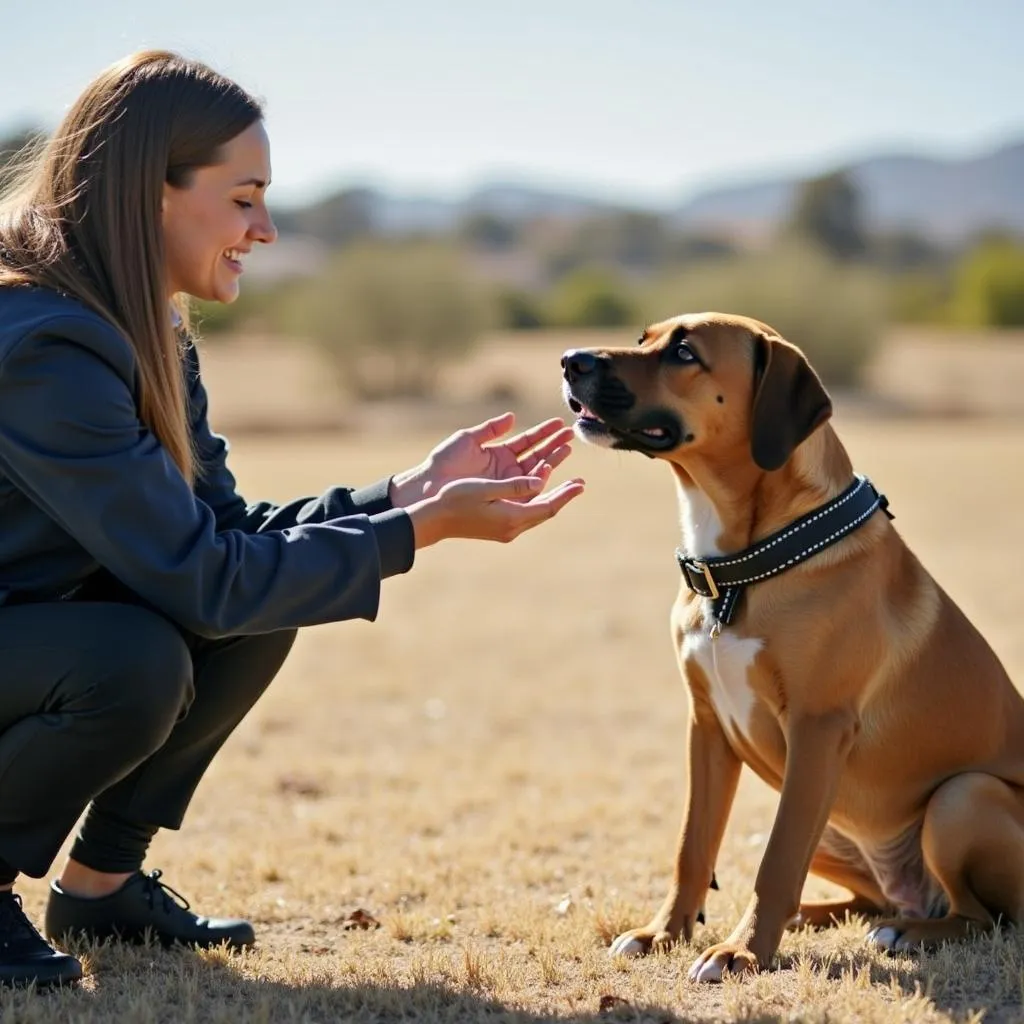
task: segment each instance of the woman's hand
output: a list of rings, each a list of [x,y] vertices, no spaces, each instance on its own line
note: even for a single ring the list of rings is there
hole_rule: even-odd
[[[583,482],[580,478],[567,481],[543,495],[544,480],[540,475],[514,477],[499,481],[477,478],[461,479],[445,484],[435,495],[409,505],[407,511],[412,521],[416,548],[425,547],[447,538],[483,539],[508,543],[525,531],[551,518],[574,498],[583,492]]]
[[[521,477],[534,477],[545,483],[554,468],[568,457],[573,433],[559,417],[547,420],[502,442],[497,441],[512,428],[516,417],[510,412],[456,432],[432,450],[421,465],[393,477],[389,494],[395,507],[405,507],[436,494],[449,483],[471,479],[479,481],[498,481]]]

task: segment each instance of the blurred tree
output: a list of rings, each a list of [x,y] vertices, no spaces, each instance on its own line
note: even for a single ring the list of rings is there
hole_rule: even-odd
[[[495,298],[495,312],[498,325],[509,329],[526,330],[537,329],[545,326],[546,319],[542,299],[534,293],[523,289],[511,287],[498,288]]]
[[[916,323],[938,323],[948,318],[955,256],[953,251],[909,230],[898,230],[873,235],[869,240],[868,260],[877,268],[886,273],[889,302],[889,315],[894,321]]]
[[[645,212],[625,210],[586,218],[578,222],[570,233],[549,251],[547,265],[552,277],[560,277],[590,264],[608,264],[639,272],[649,271],[663,264],[670,257],[674,239],[663,218],[659,215]]]
[[[672,262],[682,265],[711,261],[738,255],[739,249],[734,242],[722,237],[708,235],[684,233],[674,236],[671,243],[669,257]]]
[[[873,234],[869,240],[869,256],[872,262],[885,269],[898,272],[924,270],[944,271],[948,269],[952,261],[951,251],[909,229]]]
[[[859,191],[849,176],[845,172],[837,171],[805,181],[799,188],[787,228],[789,233],[820,245],[830,255],[842,261],[862,257],[867,252],[867,232],[864,222]]]
[[[631,270],[648,270],[664,262],[669,253],[672,239],[664,218],[657,214],[627,210],[602,219],[593,220],[583,232],[583,243],[592,242],[592,250],[598,258],[605,258]]]
[[[480,212],[468,215],[459,225],[457,231],[458,237],[471,246],[489,251],[505,251],[514,247],[519,239],[519,232],[516,225],[511,221],[490,213]]]
[[[424,396],[434,391],[441,368],[470,349],[490,320],[484,289],[472,278],[457,252],[442,244],[362,242],[339,252],[319,276],[294,288],[278,306],[277,326],[282,332],[310,337],[321,345],[341,382],[356,396],[369,399]]]
[[[1024,326],[1024,244],[1009,237],[992,235],[976,244],[963,258],[956,270],[953,297],[953,318],[958,322],[970,325],[999,327]]]
[[[549,276],[556,279],[588,266],[601,265],[626,271],[633,276],[642,277],[665,269],[670,266],[701,262],[735,254],[737,246],[724,238],[681,231],[675,228],[668,217],[644,211],[622,210],[611,213],[602,213],[582,219],[568,229],[547,240],[544,264]]]
[[[584,267],[565,277],[552,288],[547,301],[548,317],[552,324],[565,327],[613,327],[636,322],[636,310],[627,285],[622,277],[608,270],[596,267]]]
[[[275,219],[280,232],[305,235],[315,238],[332,247],[340,247],[365,238],[374,233],[376,226],[374,213],[377,196],[373,190],[364,188],[354,188],[342,191],[323,200],[296,210],[275,211]]]

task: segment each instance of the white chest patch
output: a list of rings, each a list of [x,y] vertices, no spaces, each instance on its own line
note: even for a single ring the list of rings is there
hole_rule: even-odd
[[[681,524],[683,539],[683,550],[692,557],[714,557],[722,554],[717,544],[722,530],[722,522],[713,504],[703,491],[694,486],[688,486],[680,482],[678,487]]]
[[[761,639],[736,637],[726,630],[714,641],[707,632],[686,634],[683,646],[683,658],[695,660],[707,678],[713,707],[726,732],[748,737],[756,696],[748,680],[748,670],[764,644]],[[723,554],[718,546],[723,524],[714,505],[701,489],[679,482],[679,500],[684,552],[692,556],[712,558]]]
[[[693,659],[703,672],[708,682],[711,700],[719,719],[726,731],[746,737],[750,736],[752,714],[757,699],[748,679],[748,672],[763,644],[759,638],[738,638],[725,631],[715,641],[705,634],[690,633],[686,636],[683,646],[683,659]]]

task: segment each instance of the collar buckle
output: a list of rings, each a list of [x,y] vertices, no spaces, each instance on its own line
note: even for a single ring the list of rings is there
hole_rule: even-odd
[[[716,601],[720,596],[720,592],[712,574],[710,568],[706,562],[694,559],[692,562],[693,567],[701,573],[708,587],[709,591],[707,596]]]

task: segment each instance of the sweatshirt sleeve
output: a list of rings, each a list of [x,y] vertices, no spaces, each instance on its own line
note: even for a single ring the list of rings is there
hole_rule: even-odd
[[[186,370],[192,435],[195,442],[201,472],[195,487],[197,496],[213,510],[218,529],[238,529],[248,533],[285,528],[305,523],[318,523],[359,513],[373,515],[389,511],[393,508],[389,494],[390,476],[364,488],[332,487],[319,496],[303,497],[281,505],[267,501],[248,503],[237,492],[235,479],[227,465],[229,445],[226,439],[212,431],[208,418],[208,399],[202,379],[197,350],[190,342],[186,355]]]
[[[376,618],[382,577],[410,569],[414,548],[411,521],[402,509],[333,517],[325,506],[323,518],[250,534],[238,528],[218,529],[215,510],[193,491],[158,440],[138,419],[134,394],[134,363],[129,346],[111,326],[92,318],[68,316],[49,320],[23,337],[0,364],[0,460],[8,477],[117,578],[187,629],[209,637],[261,632],[355,618]]]

